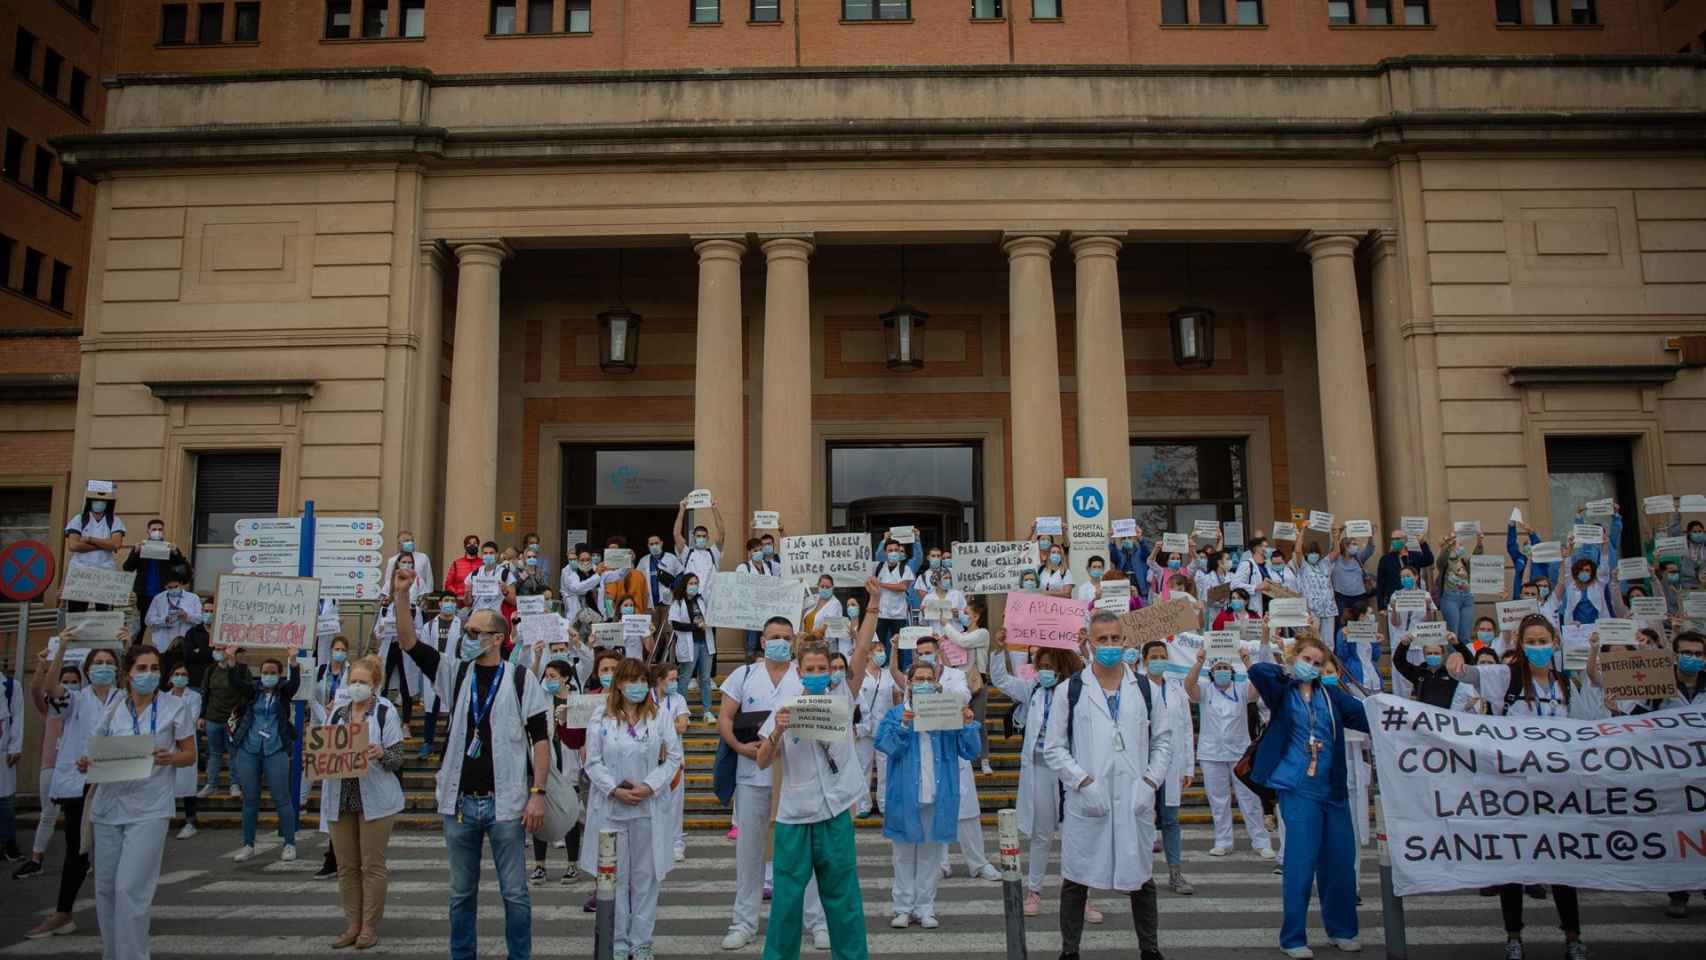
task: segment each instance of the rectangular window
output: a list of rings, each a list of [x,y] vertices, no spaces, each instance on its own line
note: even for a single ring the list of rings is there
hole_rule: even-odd
[[[1170,25],[1183,25],[1188,23],[1188,0],[1162,0],[1162,23]]]
[[[983,444],[974,440],[950,439],[914,442],[850,441],[830,444],[825,474],[830,528],[836,531],[886,529],[894,524],[918,526],[924,547],[946,546],[958,540],[979,540],[983,527]]]
[[[1032,19],[1061,19],[1063,15],[1061,7],[1061,0],[1033,0],[1032,7]]]
[[[260,452],[202,453],[196,456],[193,519],[195,589],[206,595],[217,589],[219,574],[231,572],[236,523],[241,519],[277,516],[280,508],[279,499],[280,454],[276,450]]]
[[[24,257],[22,280],[19,288],[20,292],[33,299],[37,297],[43,256],[40,251],[26,247]]]
[[[89,78],[87,74],[73,66],[71,74],[68,103],[72,110],[81,115],[85,114],[88,82]]]
[[[388,0],[364,0],[362,8],[361,27],[361,37],[366,38],[380,38],[386,36],[388,13]]]
[[[78,12],[81,17],[86,20],[92,20],[95,6],[95,0],[78,0],[77,5]]]
[[[1261,0],[1237,0],[1236,9],[1237,23],[1240,25],[1251,26],[1263,24]]]
[[[1501,25],[1518,25],[1522,23],[1521,8],[1521,0],[1495,0],[1496,22]]]
[[[76,194],[77,176],[62,167],[59,197],[58,201],[61,206],[68,211],[74,212]]]
[[[910,19],[910,0],[843,0],[843,20],[901,20]]]
[[[1405,0],[1404,7],[1404,25],[1427,25],[1430,21],[1428,0]]]
[[[973,0],[971,14],[972,19],[996,19],[1002,17],[1000,0]]]
[[[327,0],[324,36],[328,39],[348,39],[351,35],[351,0]]]
[[[1327,7],[1329,23],[1335,25],[1343,25],[1355,23],[1353,0],[1329,0]]]
[[[567,33],[591,33],[591,0],[565,0],[565,27]]]
[[[260,4],[256,2],[235,3],[234,9],[233,42],[259,42]]]
[[[10,237],[0,233],[0,287],[11,287],[11,263],[16,242]]]
[[[198,6],[196,44],[217,44],[223,41],[224,3],[203,3]]]
[[[1390,0],[1366,0],[1365,9],[1365,22],[1371,25],[1388,25],[1392,23],[1390,5]]]
[[[690,0],[690,21],[694,23],[720,23],[720,0]]]
[[[55,538],[55,529],[52,518],[53,489],[49,487],[0,487],[0,548],[22,540],[34,540],[51,543]]]
[[[495,35],[508,35],[517,33],[517,9],[516,0],[493,0],[491,18],[490,32]]]
[[[173,45],[184,44],[187,40],[188,4],[167,4],[162,7],[162,14],[160,40],[161,45]]]
[[[1635,517],[1639,506],[1630,439],[1622,437],[1566,436],[1545,438],[1545,451],[1551,506],[1551,535],[1546,539],[1561,539],[1571,532],[1578,506],[1592,500],[1612,498],[1624,517]],[[1623,556],[1639,556],[1641,547],[1640,523],[1624,523],[1623,538],[1616,546]],[[1610,524],[1602,519],[1585,522],[1606,522],[1608,536]],[[1536,527],[1537,536],[1544,531]]]
[[[45,50],[43,61],[43,72],[40,87],[50,95],[58,100],[60,80],[64,65],[64,57],[50,47]]]
[[[1199,0],[1198,24],[1226,24],[1225,0]]]
[[[0,164],[0,172],[5,178],[16,181],[21,178],[21,167],[25,139],[22,134],[15,130],[8,129],[6,133],[3,164]]]
[[[34,152],[34,165],[32,171],[32,188],[39,194],[47,196],[53,161],[53,154],[43,147],[37,146]]]
[[[1571,0],[1571,23],[1575,25],[1597,25],[1597,14],[1595,0]]]
[[[1195,519],[1249,522],[1246,449],[1244,439],[1199,439],[1131,440],[1130,463],[1134,516],[1143,531],[1190,532]]]
[[[401,35],[405,37],[417,38],[425,36],[426,28],[426,0],[402,0],[401,9]]]
[[[61,310],[65,309],[70,270],[70,266],[55,259],[51,276],[49,302],[51,306]]]
[[[1531,0],[1531,23],[1535,25],[1555,25],[1557,21],[1556,13],[1555,0]]]
[[[752,0],[750,12],[751,20],[755,22],[781,22],[781,0]]]
[[[554,11],[553,0],[528,0],[526,29],[528,33],[547,34],[553,32],[553,15]]]
[[[14,74],[28,81],[32,79],[34,55],[36,40],[35,36],[27,30],[19,28],[16,33],[14,58],[12,67]]]

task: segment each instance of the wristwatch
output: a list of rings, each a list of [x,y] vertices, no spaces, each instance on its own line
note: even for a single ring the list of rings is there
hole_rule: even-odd
[[[542,795],[546,793],[546,789],[544,787],[534,786],[529,787],[529,793],[532,795]]]

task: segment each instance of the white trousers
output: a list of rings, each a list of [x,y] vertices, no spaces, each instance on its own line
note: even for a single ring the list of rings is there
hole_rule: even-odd
[[[1027,886],[1030,891],[1040,893],[1047,873],[1049,859],[1058,832],[1060,796],[1060,780],[1046,768],[1033,763],[1029,770],[1030,775],[1020,788],[1031,791],[1033,832],[1030,838],[1030,858],[1027,870]],[[1046,829],[1038,828],[1039,824],[1051,824]]]
[[[967,867],[968,873],[973,874],[990,863],[985,853],[983,836],[980,816],[958,819],[957,828],[957,844]]]
[[[170,821],[168,817],[123,825],[94,824],[91,852],[95,868],[97,918],[102,938],[104,960],[150,960],[150,912],[160,874],[165,840]]]
[[[757,933],[766,868],[765,856],[768,837],[772,828],[770,809],[771,788],[738,783],[734,803],[735,822],[738,828],[736,847],[736,895],[732,910],[730,930],[744,930],[749,936]],[[813,932],[827,928],[827,921],[815,883],[806,890],[803,916],[805,929]]]
[[[866,737],[857,737],[855,741],[856,756],[863,779],[863,783],[868,787],[870,782],[872,766],[877,754],[874,747],[874,738]],[[856,805],[855,813],[861,815],[869,812],[872,804],[871,796],[867,788],[866,795],[861,798]],[[881,787],[876,795],[881,799]]]
[[[41,809],[33,840],[32,853],[39,855],[45,854],[51,841],[59,811],[58,805],[51,799],[53,776],[53,768],[40,769],[39,792]]]
[[[944,844],[934,843],[915,844],[893,841],[891,859],[893,870],[892,895],[892,910],[895,915],[909,915],[920,918],[934,915],[936,893],[940,876],[939,869],[946,848]],[[923,824],[930,824],[932,805],[923,805],[920,811],[920,819]]]
[[[660,882],[656,874],[651,821],[648,815],[632,819],[606,821],[606,827],[616,833],[617,870],[620,881],[616,892],[613,942],[616,957],[625,956],[634,949],[651,945],[657,916]]]
[[[672,804],[672,813],[674,829],[673,838],[673,848],[676,853],[684,853],[685,849],[684,818],[685,792],[686,784],[684,775],[682,784],[673,791]]]
[[[1233,774],[1234,761],[1199,760],[1203,775],[1203,782],[1213,821],[1213,846],[1231,849],[1234,845],[1234,828],[1231,812],[1232,796],[1236,794],[1237,804],[1253,848],[1258,851],[1270,847],[1270,837],[1264,825],[1262,809],[1258,797]]]

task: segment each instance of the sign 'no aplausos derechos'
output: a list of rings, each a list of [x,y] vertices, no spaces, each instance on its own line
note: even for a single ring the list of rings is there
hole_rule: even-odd
[[[1386,694],[1364,701],[1381,783],[1406,786],[1380,791],[1397,894],[1403,896],[1516,882],[1579,884],[1588,876],[1593,889],[1640,891],[1697,889],[1706,875],[1706,710],[1690,707],[1601,721],[1486,716],[1446,711]]]

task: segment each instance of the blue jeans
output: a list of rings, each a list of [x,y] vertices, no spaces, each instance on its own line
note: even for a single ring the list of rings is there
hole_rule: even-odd
[[[1470,643],[1473,638],[1473,625],[1475,617],[1475,597],[1471,592],[1446,590],[1442,592],[1439,605],[1448,629],[1464,644]]]
[[[894,639],[909,622],[905,619],[878,618],[876,632],[876,636],[892,659],[899,656],[898,668],[904,675],[910,668],[913,650],[897,650],[893,648]]]
[[[287,845],[294,845],[297,825],[296,797],[291,788],[291,751],[280,749],[263,757],[258,753],[242,750],[237,751],[234,768],[243,791],[242,828],[244,846],[252,846],[255,842],[258,816],[261,803],[261,782],[264,774],[267,790],[279,815],[282,842]]]
[[[1182,860],[1181,847],[1181,832],[1178,807],[1170,806],[1165,803],[1162,791],[1156,793],[1156,821],[1159,830],[1166,862],[1171,867],[1180,865]],[[1177,789],[1177,784],[1173,783],[1170,788]]]
[[[210,720],[206,726],[207,751],[206,768],[206,785],[216,786],[222,766],[225,762],[228,751],[234,754],[236,746],[231,743],[231,738],[223,721],[215,722]],[[237,782],[235,760],[231,765],[233,769],[232,779],[233,783]]]
[[[713,657],[708,641],[694,640],[694,659],[692,663],[684,665],[678,664],[678,680],[677,691],[686,699],[689,681],[697,678],[703,713],[711,713],[711,703],[713,671],[712,666]]]
[[[1312,887],[1319,890],[1323,923],[1330,939],[1353,939],[1359,934],[1356,907],[1356,839],[1347,803],[1302,795],[1294,791],[1278,792],[1279,811],[1285,825],[1285,854],[1282,883],[1284,909],[1280,939],[1282,949],[1307,945],[1307,923]]]
[[[495,798],[464,796],[459,799],[459,816],[444,816],[444,835],[450,864],[450,955],[453,960],[474,960],[478,954],[477,940],[478,892],[483,839],[490,837],[493,859],[504,908],[505,936],[509,960],[531,960],[531,903],[525,867],[525,833],[521,819],[498,822],[495,818]]]
[[[439,715],[441,711],[437,708],[426,713],[423,740],[423,747],[430,753],[436,739]]]

